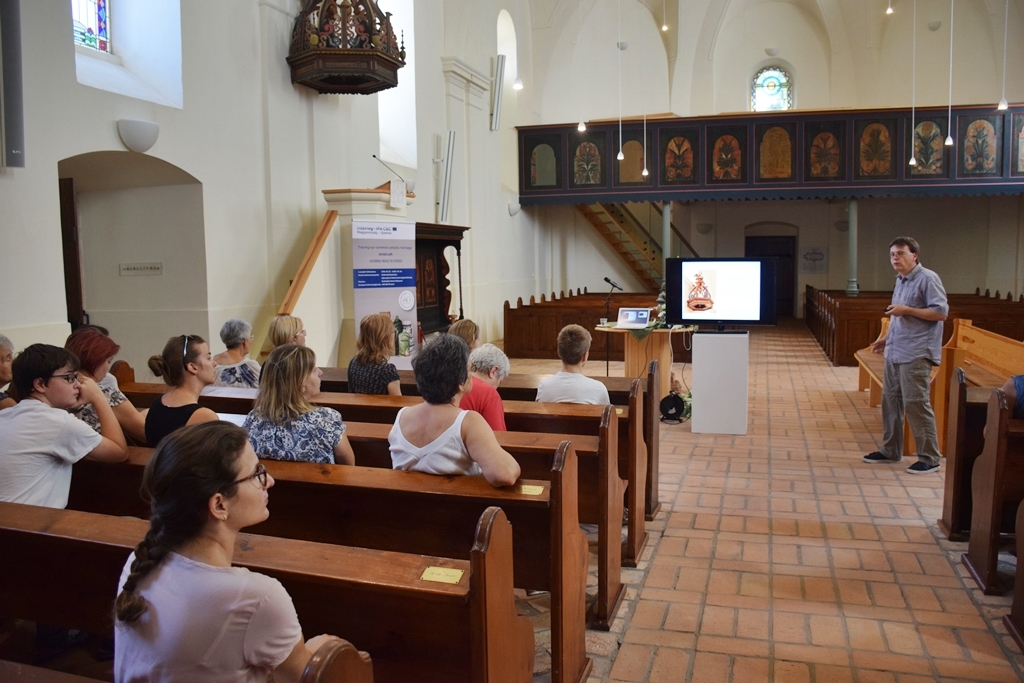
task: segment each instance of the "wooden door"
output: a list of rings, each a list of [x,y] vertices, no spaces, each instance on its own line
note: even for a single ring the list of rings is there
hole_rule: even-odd
[[[796,236],[747,236],[745,242],[745,257],[776,257],[776,310],[779,316],[793,316],[796,293]]]
[[[77,207],[73,178],[60,178],[59,183],[60,211],[66,300],[68,320],[73,330],[88,322],[84,307],[80,246],[77,216]]]

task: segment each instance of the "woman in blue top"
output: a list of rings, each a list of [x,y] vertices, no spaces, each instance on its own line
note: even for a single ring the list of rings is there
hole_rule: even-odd
[[[329,408],[312,406],[309,399],[320,392],[320,379],[322,372],[317,366],[314,352],[309,348],[292,343],[275,348],[264,364],[259,393],[243,425],[249,432],[249,440],[259,457],[280,460],[352,465],[355,459],[351,446],[345,436],[345,427],[340,413]]]

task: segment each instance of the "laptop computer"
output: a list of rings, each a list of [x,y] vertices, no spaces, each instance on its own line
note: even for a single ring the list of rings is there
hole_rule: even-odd
[[[647,327],[650,322],[651,308],[619,308],[616,327],[626,329],[642,329]]]

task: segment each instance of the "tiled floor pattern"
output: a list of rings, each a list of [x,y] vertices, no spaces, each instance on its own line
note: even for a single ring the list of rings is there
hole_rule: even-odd
[[[751,333],[750,422],[747,436],[694,435],[688,425],[662,426],[660,494],[664,507],[651,527],[651,543],[638,570],[622,570],[628,596],[611,633],[588,632],[588,648],[596,663],[589,683],[645,681],[650,683],[774,681],[788,683],[917,683],[927,681],[1019,681],[1024,659],[1000,623],[1011,597],[983,597],[958,561],[967,544],[946,542],[934,524],[941,511],[943,475],[910,476],[903,467],[866,465],[860,456],[877,448],[880,438],[880,410],[867,407],[867,393],[856,393],[856,368],[833,368],[799,322]],[[558,363],[515,360],[513,372],[553,372]],[[604,374],[604,362],[587,366],[588,374]],[[612,374],[622,374],[622,364],[612,364]]]

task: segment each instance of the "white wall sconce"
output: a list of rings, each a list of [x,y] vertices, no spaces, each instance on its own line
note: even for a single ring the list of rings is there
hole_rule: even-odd
[[[714,224],[710,223],[700,223],[696,225],[696,229],[699,234],[706,235],[710,233],[714,230]]]
[[[119,135],[124,145],[131,151],[138,153],[145,153],[153,147],[159,135],[159,125],[151,121],[128,119],[122,119],[117,122]]]
[[[518,201],[508,202],[508,212],[510,216],[515,216],[520,213],[521,209],[521,205]]]
[[[941,21],[932,21],[927,24],[928,29],[933,32],[938,30],[941,27],[942,23]]]
[[[770,57],[774,57],[774,56],[778,55],[779,51],[778,47],[769,47],[764,50],[766,54]]]

